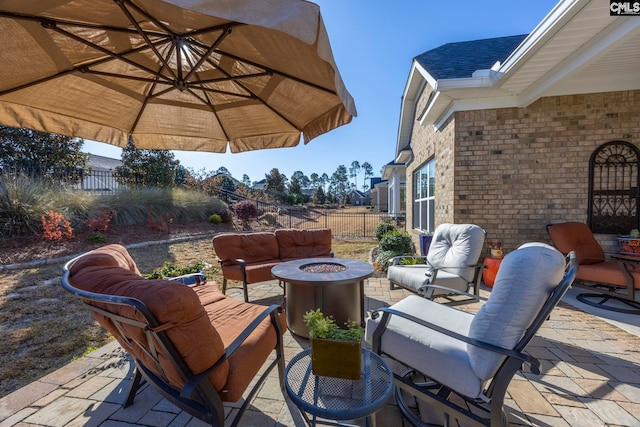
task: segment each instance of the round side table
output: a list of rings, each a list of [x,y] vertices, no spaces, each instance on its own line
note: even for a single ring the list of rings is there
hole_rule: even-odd
[[[343,425],[325,420],[352,420],[366,417],[366,425],[375,425],[375,412],[382,408],[390,396],[393,389],[393,374],[388,364],[378,355],[367,349],[362,348],[361,353],[361,370],[362,374],[360,380],[351,380],[314,375],[312,372],[310,348],[296,354],[286,367],[285,384],[287,393],[309,425]]]

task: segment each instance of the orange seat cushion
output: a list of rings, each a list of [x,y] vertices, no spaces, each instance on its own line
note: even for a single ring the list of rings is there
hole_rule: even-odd
[[[595,264],[605,261],[605,252],[595,238],[589,227],[586,224],[578,222],[566,222],[550,225],[547,229],[548,233],[555,247],[566,256],[570,251],[575,251],[580,265]]]
[[[271,274],[272,267],[280,263],[282,261],[275,259],[277,260],[268,260],[251,264],[247,264],[245,271],[246,271],[246,275],[247,283],[256,283],[266,281],[273,280],[273,276]],[[235,280],[242,281],[242,273],[240,264],[231,264],[223,267],[224,277],[230,280]]]
[[[279,248],[279,257],[282,261],[286,261],[295,259],[321,257],[329,257],[331,253],[331,229],[325,229],[306,230],[290,229],[279,229],[274,232]]]
[[[248,263],[254,263],[277,259],[279,259],[279,248],[274,234],[270,232],[257,232],[255,233],[229,233],[216,235],[213,239],[213,247],[216,254],[222,262],[223,267],[230,265],[237,264],[237,259],[243,259]]]
[[[622,270],[622,268],[617,261],[609,261],[596,264],[580,265],[575,279],[597,283],[610,284],[627,288],[627,279]],[[631,266],[634,267],[630,272],[634,281],[634,285],[635,289],[640,289],[640,266]]]
[[[77,288],[96,293],[130,297],[137,299],[143,302],[161,325],[169,325],[166,333],[192,372],[196,374],[202,372],[215,363],[225,352],[223,341],[210,321],[198,295],[193,288],[174,281],[145,279],[138,274],[135,265],[129,256],[122,256],[126,249],[119,245],[108,245],[80,258],[71,268],[70,281]],[[153,360],[136,345],[129,345],[128,340],[134,340],[144,348],[150,347],[143,329],[131,325],[125,328],[125,338],[108,318],[92,312],[95,319],[115,336],[124,348],[156,374],[160,374]],[[185,385],[182,377],[168,360],[160,355],[160,363],[171,384],[178,389]],[[226,361],[208,377],[216,390],[221,390],[226,383],[230,365]],[[99,307],[128,318],[137,318],[134,310],[129,307],[104,303]],[[207,296],[210,302],[219,299],[214,293]],[[217,288],[216,284],[206,286],[206,288]]]
[[[277,338],[275,331],[271,324],[270,317],[267,317],[251,334],[247,339],[229,358],[229,371],[225,385],[220,391],[222,400],[233,402],[238,401],[260,369],[264,362],[275,347]],[[219,333],[225,347],[229,346],[233,341],[266,307],[259,305],[241,302],[231,298],[225,298],[217,303],[205,305],[205,309],[210,321]],[[287,329],[284,312],[279,317],[283,333]]]

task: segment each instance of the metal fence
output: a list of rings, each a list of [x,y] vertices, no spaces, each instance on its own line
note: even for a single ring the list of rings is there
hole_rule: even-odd
[[[372,210],[364,210],[356,212],[349,212],[350,209],[280,205],[262,202],[235,193],[220,189],[214,194],[229,205],[242,200],[250,200],[256,203],[259,214],[257,221],[259,226],[266,230],[271,230],[277,228],[289,228],[306,229],[331,228],[333,237],[352,238],[374,238],[376,226],[382,222],[392,222],[399,226],[403,225],[404,217],[395,218],[383,213]],[[53,171],[49,170],[19,168],[9,170],[6,166],[0,169],[0,173],[8,173],[25,175],[41,178],[45,176],[49,179],[79,191],[87,191],[101,195],[115,194],[119,190],[129,188],[122,183],[122,178],[114,171],[99,171],[74,168],[64,168]]]
[[[399,226],[404,225],[404,217],[395,218],[383,213],[372,210],[365,210],[358,212],[349,212],[348,209],[336,208],[278,205],[250,199],[232,192],[221,190],[216,195],[230,206],[234,203],[243,200],[251,200],[256,203],[258,211],[258,224],[266,230],[280,228],[312,229],[323,228],[331,228],[333,237],[354,238],[374,238],[376,226],[382,222],[392,222]]]
[[[125,177],[117,172],[112,170],[95,170],[91,169],[37,166],[15,166],[4,164],[0,169],[0,174],[11,175],[17,175],[40,179],[44,179],[79,191],[87,191],[98,194],[112,194],[119,190],[128,188],[130,187],[122,182],[136,182],[141,181],[135,176],[129,176]]]

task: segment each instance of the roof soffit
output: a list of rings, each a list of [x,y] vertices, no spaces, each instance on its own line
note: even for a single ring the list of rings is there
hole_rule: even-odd
[[[627,17],[610,17],[606,3],[599,0],[566,0],[560,2],[554,8],[510,56],[492,73],[485,73],[473,78],[439,80],[434,83],[438,91],[420,117],[421,122],[431,123],[439,127],[452,112],[473,109],[525,106],[544,96],[636,89],[640,88],[640,79],[637,71],[640,67],[640,20]]]

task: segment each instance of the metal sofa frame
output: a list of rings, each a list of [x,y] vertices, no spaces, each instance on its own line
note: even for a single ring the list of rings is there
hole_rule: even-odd
[[[504,355],[505,359],[494,376],[490,379],[484,394],[489,401],[473,399],[457,394],[445,384],[434,381],[415,383],[409,380],[409,376],[394,373],[394,382],[396,386],[396,400],[403,415],[414,425],[425,425],[411,409],[402,396],[401,390],[411,394],[444,413],[446,426],[455,419],[461,425],[477,426],[506,427],[508,424],[504,410],[504,400],[507,389],[514,375],[527,363],[534,374],[540,375],[540,362],[531,355],[524,353],[527,346],[574,281],[578,267],[575,251],[566,256],[568,260],[564,278],[549,296],[529,328],[513,349],[503,348],[461,335],[415,317],[391,308],[383,308],[374,314],[382,312],[382,318],[372,337],[372,347],[374,352],[394,357],[381,351],[381,338],[392,316],[399,316],[453,338],[483,349]]]
[[[69,280],[71,265],[77,258],[65,264],[61,287],[79,298],[92,311],[111,320],[120,333],[118,338],[143,350],[154,362],[154,367],[161,375],[155,373],[140,360],[134,358],[135,372],[124,404],[125,408],[133,404],[137,392],[145,380],[164,397],[178,407],[193,416],[215,427],[225,426],[223,401],[207,377],[234,353],[264,319],[269,318],[277,334],[276,356],[259,377],[230,425],[236,427],[252,399],[271,371],[277,366],[281,388],[284,389],[284,356],[282,330],[278,317],[282,311],[282,307],[275,305],[268,306],[243,330],[225,350],[225,354],[211,366],[199,374],[193,374],[162,326],[142,301],[134,298],[89,292],[74,287]],[[159,353],[169,359],[174,368],[181,376],[186,384],[180,389],[169,383],[167,377],[159,361]],[[127,337],[123,328],[140,328],[148,343],[154,344],[148,347]],[[135,318],[125,317],[101,307],[124,306],[133,309]]]

